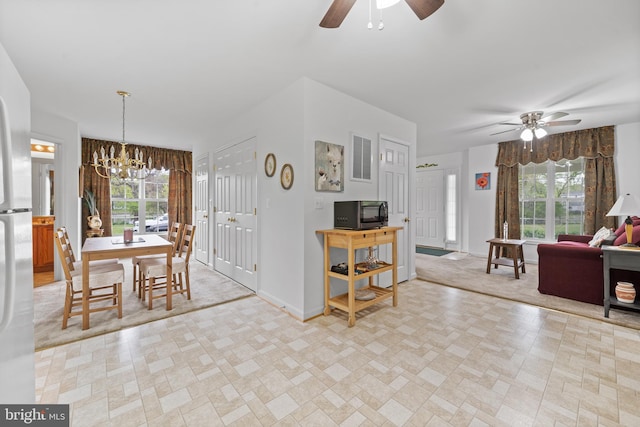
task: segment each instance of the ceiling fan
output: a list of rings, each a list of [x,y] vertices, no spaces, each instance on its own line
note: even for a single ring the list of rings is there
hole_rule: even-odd
[[[334,0],[320,23],[320,27],[327,28],[335,28],[339,27],[354,4],[355,4],[356,0]],[[422,20],[431,15],[443,5],[444,0],[404,0],[414,12],[420,20]],[[398,1],[390,2],[386,0],[387,5],[385,6],[378,5],[378,8],[382,8],[394,4]]]
[[[523,130],[520,136],[521,139],[527,142],[532,141],[534,136],[539,139],[547,135],[547,131],[543,128],[550,126],[557,126],[576,125],[580,123],[582,119],[567,120],[557,121],[556,119],[564,117],[568,115],[568,113],[562,112],[557,112],[549,114],[545,116],[543,111],[532,111],[520,115],[521,123],[513,123],[503,122],[497,124],[519,127],[491,134],[491,136],[518,130]]]

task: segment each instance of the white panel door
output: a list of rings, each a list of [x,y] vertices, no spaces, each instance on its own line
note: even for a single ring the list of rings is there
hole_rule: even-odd
[[[215,225],[214,264],[215,269],[256,292],[257,283],[256,276],[257,261],[256,202],[257,201],[255,139],[251,139],[216,153],[215,158],[215,176],[216,188],[214,221]]]
[[[209,176],[208,172],[209,167],[208,154],[206,154],[196,160],[196,170],[195,213],[196,230],[195,243],[195,254],[196,260],[205,264],[209,263],[208,255],[209,241]]]
[[[399,282],[408,280],[409,274],[408,257],[410,253],[408,247],[409,241],[409,196],[408,191],[409,185],[409,149],[406,145],[380,137],[380,154],[381,152],[379,187],[380,200],[387,200],[389,207],[389,226],[403,227],[397,233],[397,273]],[[384,245],[379,247],[379,258],[385,261],[392,262],[391,245]],[[391,272],[378,275],[380,286],[391,286]]]
[[[417,173],[416,184],[416,216],[415,220],[416,234],[416,244],[426,246],[444,248],[444,210],[443,193],[444,185],[444,170],[434,170],[432,171],[421,171]]]
[[[232,276],[231,243],[231,193],[233,190],[231,187],[231,154],[227,150],[215,154],[214,166],[215,180],[214,233],[214,269],[230,277]]]

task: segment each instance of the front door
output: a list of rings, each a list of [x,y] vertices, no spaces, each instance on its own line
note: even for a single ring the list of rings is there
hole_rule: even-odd
[[[379,188],[380,200],[387,200],[389,208],[389,217],[388,226],[403,227],[397,233],[397,274],[399,283],[409,279],[409,257],[408,244],[410,243],[409,234],[409,146],[404,144],[381,137],[380,142],[380,155]],[[380,251],[379,258],[391,262],[391,245],[381,245],[378,250]],[[391,286],[391,273],[385,273],[378,276],[380,286]]]
[[[416,216],[415,220],[416,236],[416,244],[426,246],[444,248],[444,205],[443,200],[444,178],[444,170],[433,170],[431,171],[423,171],[417,172],[416,183]]]
[[[196,228],[195,249],[195,254],[196,260],[205,264],[209,264],[208,254],[209,242],[209,222],[208,218],[209,212],[209,180],[208,169],[209,167],[208,154],[206,154],[196,160],[196,170],[195,213]]]
[[[255,138],[246,141],[216,153],[214,166],[216,187],[214,214],[215,229],[214,260],[215,269],[252,290],[256,292],[257,282],[256,278],[257,260],[257,253],[256,206],[257,196],[256,192],[257,184]]]

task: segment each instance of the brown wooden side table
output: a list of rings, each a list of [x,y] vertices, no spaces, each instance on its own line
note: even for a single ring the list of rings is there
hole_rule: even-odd
[[[491,244],[490,245],[488,257],[486,274],[490,274],[492,263],[497,270],[499,264],[500,265],[509,266],[514,268],[515,278],[519,280],[519,270],[521,269],[522,273],[525,273],[525,264],[522,245],[527,241],[524,240],[508,239],[494,238],[486,241]],[[505,248],[509,249],[512,256],[511,258],[503,257],[503,251]],[[494,254],[494,248],[495,250],[495,257]]]

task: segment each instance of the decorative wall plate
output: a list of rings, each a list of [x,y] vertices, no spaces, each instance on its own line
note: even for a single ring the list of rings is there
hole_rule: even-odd
[[[272,153],[268,153],[265,159],[265,172],[268,177],[272,177],[275,173],[276,169],[276,159],[274,154]]]
[[[294,173],[293,168],[291,164],[286,164],[282,166],[281,175],[281,184],[283,188],[287,190],[290,189],[293,183],[294,179]]]

